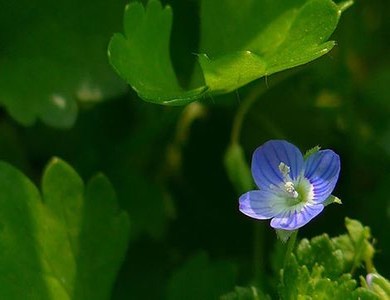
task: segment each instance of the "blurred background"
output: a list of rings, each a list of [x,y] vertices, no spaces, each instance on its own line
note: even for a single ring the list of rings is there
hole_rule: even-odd
[[[180,282],[184,288],[201,291],[203,287],[210,292],[206,295],[198,295],[193,299],[211,299],[237,285],[246,285],[254,277],[253,260],[260,259],[264,269],[259,276],[265,280],[272,271],[272,255],[276,237],[266,221],[256,223],[238,212],[238,196],[228,178],[222,159],[230,142],[233,121],[241,103],[258,89],[263,91],[244,118],[240,141],[249,161],[254,149],[269,139],[285,139],[295,144],[303,151],[317,145],[335,150],[341,157],[342,171],[334,194],[343,200],[343,205],[331,205],[318,217],[300,231],[300,236],[310,237],[326,232],[331,236],[345,233],[344,220],[346,216],[357,219],[371,228],[376,247],[375,266],[384,275],[390,277],[390,242],[388,233],[390,229],[390,111],[389,0],[358,1],[344,13],[332,39],[338,44],[329,54],[304,66],[255,81],[234,93],[206,99],[184,107],[165,107],[144,102],[114,73],[107,60],[107,45],[113,33],[122,31],[122,16],[126,1],[83,0],[22,1],[2,1],[0,16],[0,158],[19,168],[39,186],[43,168],[51,157],[57,156],[70,163],[85,180],[100,171],[106,174],[115,188],[121,207],[129,212],[131,223],[131,238],[127,254],[113,290],[113,299],[164,299],[167,295],[174,300]],[[198,2],[194,0],[164,1],[172,6],[174,14],[171,54],[180,82],[185,86],[195,65],[199,34]],[[264,236],[263,245],[254,247],[254,233]],[[205,279],[194,287],[192,282],[199,276]],[[218,285],[206,278],[219,277]],[[254,256],[254,248],[262,253]]]

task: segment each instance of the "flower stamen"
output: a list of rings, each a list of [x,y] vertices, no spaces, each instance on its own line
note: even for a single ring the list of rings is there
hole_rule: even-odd
[[[294,183],[293,183],[291,178],[289,175],[290,171],[290,167],[283,162],[280,162],[279,166],[278,166],[281,173],[283,177],[284,185],[284,189],[290,197],[294,198],[294,199],[298,198],[299,195],[295,188]]]
[[[289,180],[290,167],[284,163],[282,162],[281,161],[278,167],[283,177],[283,178],[285,182],[288,178]]]
[[[292,197],[296,199],[296,197],[297,199],[299,195],[298,193],[295,189],[293,182],[289,181],[287,181],[284,185],[285,191]]]

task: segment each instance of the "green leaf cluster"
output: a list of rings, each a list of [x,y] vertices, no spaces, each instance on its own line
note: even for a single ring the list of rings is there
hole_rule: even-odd
[[[348,233],[332,238],[325,234],[309,239],[302,239],[290,257],[285,262],[282,268],[283,253],[279,242],[273,257],[273,267],[275,267],[275,275],[279,275],[280,280],[275,289],[279,299],[287,300],[310,299],[341,299],[354,300],[358,299],[377,300],[387,300],[390,296],[390,282],[376,272],[372,262],[375,250],[373,246],[369,228],[364,226],[358,221],[346,218],[345,222]],[[249,287],[236,287],[234,291],[220,297],[224,300],[249,300],[272,299],[256,286]],[[358,274],[368,275],[357,280]]]
[[[136,1],[126,6],[124,17],[124,34],[114,34],[109,46],[109,58],[112,65],[119,75],[130,84],[140,97],[147,101],[169,105],[182,105],[205,96],[230,92],[256,79],[312,61],[330,51],[336,43],[328,40],[335,29],[341,14],[353,2],[349,1],[337,4],[330,0],[268,1],[203,0],[200,4],[200,44],[197,52],[199,66],[194,70],[192,85],[194,89],[185,89],[179,85],[170,56],[170,38],[172,23],[172,9],[168,6],[163,7],[158,0],[150,0],[146,7]]]
[[[348,233],[331,239],[327,234],[325,234],[315,237],[310,240],[306,239],[301,240],[294,254],[292,254],[285,267],[281,272],[280,295],[282,299],[379,299],[377,294],[368,288],[358,287],[357,283],[353,276],[357,270],[364,264],[366,272],[374,272],[372,261],[374,253],[374,249],[371,243],[371,235],[368,227],[365,227],[358,221],[346,218],[346,226]]]

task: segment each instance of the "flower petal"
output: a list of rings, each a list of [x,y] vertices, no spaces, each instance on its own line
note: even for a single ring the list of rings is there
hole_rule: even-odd
[[[250,191],[242,195],[239,200],[239,207],[240,211],[246,215],[256,219],[269,219],[283,212],[286,208],[286,200],[283,198],[278,196],[270,191],[264,190],[253,190],[255,191]]]
[[[340,159],[338,155],[331,150],[321,150],[309,156],[305,163],[305,171],[304,175],[310,182],[313,186],[313,201],[316,203],[321,203],[327,199],[331,194],[337,182],[339,176],[340,170]]]
[[[267,189],[271,186],[279,186],[283,181],[283,177],[279,167],[281,161],[291,169],[289,174],[292,180],[297,179],[303,167],[303,156],[297,147],[292,144],[282,140],[272,140],[267,142],[255,150],[252,160],[252,174],[257,186],[261,189]]]
[[[300,210],[296,211],[292,210],[286,211],[278,216],[275,216],[271,221],[271,227],[278,229],[290,230],[294,230],[299,228],[305,225],[322,211],[324,207],[322,204],[307,204],[302,206]]]

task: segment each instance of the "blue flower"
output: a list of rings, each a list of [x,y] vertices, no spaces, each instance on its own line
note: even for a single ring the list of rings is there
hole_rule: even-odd
[[[250,191],[242,195],[239,200],[239,208],[242,213],[256,219],[271,219],[271,226],[276,229],[295,230],[305,225],[323,210],[325,202],[331,194],[339,177],[340,167],[340,160],[338,155],[331,150],[321,150],[314,153],[305,159],[297,147],[283,140],[270,140],[255,150],[252,160],[252,175],[259,190]]]

